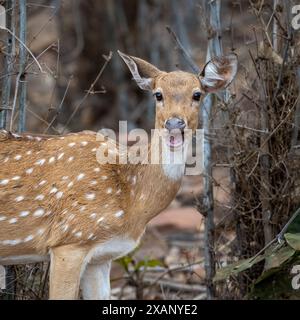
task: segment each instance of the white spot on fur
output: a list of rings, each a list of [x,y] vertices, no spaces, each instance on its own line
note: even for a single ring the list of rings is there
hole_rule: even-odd
[[[85,146],[89,143],[86,141],[82,141],[81,144],[83,146]]]
[[[15,200],[16,202],[20,202],[24,200],[24,196],[19,196],[15,198]]]
[[[16,218],[11,218],[9,221],[10,224],[14,224],[19,220]]]
[[[20,180],[21,177],[19,176],[15,176],[11,179],[14,181]]]
[[[45,231],[45,229],[44,228],[40,228],[37,232],[38,235],[42,235]]]
[[[3,162],[5,163],[8,162],[9,158],[10,157],[6,157]]]
[[[47,160],[43,159],[41,159],[37,161],[36,160],[35,164],[38,165],[42,166],[45,162]]]
[[[59,154],[60,155],[56,158],[59,160],[63,158],[64,154],[65,153],[63,153]]]
[[[96,195],[94,194],[96,193],[87,193],[85,196],[86,199],[89,200],[94,200]]]
[[[107,180],[109,178],[106,176],[102,176],[101,179],[103,180]]]
[[[66,225],[62,226],[63,233],[64,232],[66,232],[68,230],[69,226],[67,225]]]
[[[92,232],[88,237],[87,239],[89,240],[93,238],[94,234]]]
[[[75,183],[71,182],[66,186],[69,188],[71,188],[74,184]]]
[[[7,240],[8,244],[7,242],[8,245],[12,245],[12,246],[20,244],[22,241],[21,239],[16,239],[12,240]]]
[[[72,156],[68,158],[68,162],[70,162],[74,160],[74,157]]]
[[[45,212],[44,209],[40,208],[36,210],[33,214],[35,217],[39,217],[43,216]]]
[[[82,173],[78,175],[77,178],[78,181],[82,180],[84,178],[85,174]]]
[[[21,211],[19,215],[21,217],[25,217],[29,215],[31,213],[28,211]]]
[[[46,184],[47,181],[46,180],[42,180],[39,184],[39,186],[41,186],[45,184]]]
[[[68,176],[64,176],[63,175],[62,180],[64,180],[64,181],[69,179],[69,177]]]
[[[32,154],[32,150],[30,150],[26,152],[26,155],[31,155]]]
[[[30,241],[34,239],[34,236],[32,235],[28,235],[30,236],[27,236],[24,240],[25,243]]]
[[[71,143],[69,143],[68,145],[69,147],[73,147],[77,144],[73,142]]]
[[[58,190],[56,187],[54,187],[50,190],[50,194],[56,193]]]
[[[80,212],[81,212],[85,211],[86,207],[87,206],[81,206],[80,208]]]
[[[99,183],[95,180],[92,180],[90,183],[91,186],[97,185]]]
[[[92,151],[92,152],[96,152],[97,150],[97,148],[93,148]]]
[[[96,168],[95,167],[94,172],[100,172],[100,168]]]
[[[121,189],[118,189],[116,193],[116,195],[122,194],[121,193]]]
[[[97,220],[97,224],[104,220],[104,217],[102,217]]]
[[[41,195],[36,196],[35,200],[42,201],[44,199],[44,195],[40,194]]]
[[[59,199],[61,199],[63,195],[63,193],[64,192],[60,191],[56,194],[56,198]]]
[[[124,211],[122,210],[121,210],[115,213],[116,218],[117,216],[118,218],[123,216],[124,215]]]
[[[82,232],[76,232],[75,235],[76,237],[80,238],[82,236]]]
[[[0,181],[0,185],[7,185],[9,183],[9,179],[4,179]]]
[[[55,157],[51,157],[48,162],[49,162],[49,164],[53,163],[55,161]]]
[[[136,183],[137,177],[135,176],[133,176],[132,180],[132,184],[135,185]]]
[[[27,174],[31,174],[33,172],[33,168],[30,168],[25,171]]]
[[[4,216],[0,216],[0,221],[2,221],[6,220],[6,217]]]
[[[112,192],[112,188],[108,188],[106,192],[107,194],[111,194]]]
[[[21,155],[17,155],[17,157],[16,155],[14,159],[18,161],[19,160],[23,157]]]
[[[89,216],[93,219],[95,219],[97,215],[96,213],[93,213]]]

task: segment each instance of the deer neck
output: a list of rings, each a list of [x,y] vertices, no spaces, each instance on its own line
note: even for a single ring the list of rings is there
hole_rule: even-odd
[[[168,206],[175,197],[180,187],[185,168],[185,163],[186,151],[183,157],[178,153],[167,153],[166,146],[161,145],[165,142],[159,143],[157,139],[152,139],[150,144],[148,145],[147,162],[146,164],[128,165],[125,170],[127,177],[127,183],[129,182],[131,202],[134,211],[139,213],[140,221],[145,224]]]

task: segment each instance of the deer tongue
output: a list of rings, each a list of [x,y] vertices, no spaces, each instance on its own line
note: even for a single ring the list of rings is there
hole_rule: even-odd
[[[173,148],[181,146],[183,144],[184,140],[183,134],[180,132],[176,133],[170,133],[168,141],[168,145]]]

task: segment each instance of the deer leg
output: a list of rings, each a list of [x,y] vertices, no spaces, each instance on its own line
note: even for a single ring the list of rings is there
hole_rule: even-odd
[[[102,263],[89,263],[86,268],[82,277],[81,282],[81,287],[82,291],[83,299],[88,300],[106,300],[110,299],[110,277],[111,261],[107,261]]]
[[[80,280],[81,275],[86,267],[88,250],[85,248],[80,248],[72,246],[64,246],[60,247],[57,247],[51,250],[50,280],[50,291],[49,298],[55,300],[71,300],[78,299]]]

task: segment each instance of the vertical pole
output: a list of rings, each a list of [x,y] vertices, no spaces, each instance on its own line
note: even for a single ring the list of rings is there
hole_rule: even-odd
[[[204,188],[203,203],[205,210],[205,246],[204,250],[205,260],[206,285],[207,291],[207,299],[214,299],[215,295],[215,290],[213,280],[215,273],[215,257],[214,246],[215,238],[214,209],[213,190],[212,167],[212,145],[209,137],[211,130],[211,116],[214,103],[214,95],[208,94],[204,100],[202,108],[202,113],[204,136],[204,165],[203,180]],[[204,5],[207,16],[209,15],[210,25],[210,29],[212,30],[212,34],[209,40],[207,54],[207,61],[209,61],[212,57],[217,56],[222,54],[221,37],[220,8],[221,5],[220,0],[213,1],[205,0]]]
[[[12,78],[11,76],[13,64],[13,54],[14,39],[10,33],[7,33],[6,44],[6,53],[4,57],[4,76],[2,86],[2,90],[1,107],[4,109],[0,111],[0,129],[4,129],[6,128],[8,108],[10,107],[10,102],[11,84]],[[15,3],[15,0],[7,0],[5,4],[6,14],[6,20],[7,28],[12,28],[14,22],[13,19],[13,15]]]
[[[26,98],[27,96],[26,91],[27,87],[26,82],[26,77],[25,70],[26,64],[27,52],[26,48],[22,45],[20,45],[19,59],[20,65],[19,70],[20,80],[19,111],[19,118],[18,131],[21,132],[25,131],[26,113]],[[22,42],[26,44],[27,19],[26,0],[19,0],[20,20],[20,24],[19,37]]]
[[[7,125],[7,120],[8,108],[10,108],[10,102],[11,86],[13,66],[13,62],[15,50],[15,38],[9,33],[7,33],[6,44],[6,53],[4,59],[4,73],[5,75],[3,79],[1,105],[5,109],[0,112],[0,129],[5,129]],[[13,300],[15,292],[15,274],[13,266],[5,266],[6,274],[6,284],[7,284],[5,292],[4,299],[9,300]],[[6,0],[5,4],[6,14],[6,27],[10,29],[14,34],[15,28],[15,7],[16,3],[15,0]]]
[[[204,161],[203,182],[204,186],[203,205],[205,209],[205,246],[204,250],[205,264],[206,284],[207,292],[207,299],[212,300],[215,295],[213,283],[213,278],[215,274],[215,266],[214,243],[214,231],[215,227],[214,222],[214,209],[213,194],[212,171],[212,150],[211,141],[209,140],[210,126],[211,110],[213,106],[213,100],[214,100],[212,95],[209,95],[204,99],[202,109],[202,113],[204,136]]]

